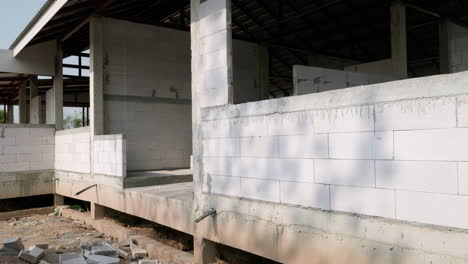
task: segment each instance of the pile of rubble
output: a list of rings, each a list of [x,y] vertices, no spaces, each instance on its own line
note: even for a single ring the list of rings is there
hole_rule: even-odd
[[[66,253],[56,252],[58,255],[58,264],[132,264],[168,264],[166,261],[150,259],[147,258],[148,254],[146,250],[140,247],[131,240],[127,240],[119,243],[115,243],[111,244],[103,241],[93,244],[83,243],[81,245],[81,252],[77,253]],[[25,249],[23,244],[20,238],[11,238],[3,240],[3,248],[0,248],[0,252],[11,255],[17,255],[19,259],[32,264],[57,264],[55,263],[50,263],[42,259],[48,249],[48,244],[38,244]]]

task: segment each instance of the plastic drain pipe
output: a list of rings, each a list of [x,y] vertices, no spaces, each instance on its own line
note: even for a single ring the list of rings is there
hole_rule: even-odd
[[[214,215],[216,215],[216,209],[212,208],[211,208],[202,215],[196,219],[195,218],[195,223],[198,223],[209,216]]]
[[[93,184],[93,185],[87,187],[79,191],[74,195],[77,196],[90,189],[94,187],[97,187],[97,184]]]

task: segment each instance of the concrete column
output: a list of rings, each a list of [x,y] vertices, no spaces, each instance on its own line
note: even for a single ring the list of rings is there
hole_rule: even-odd
[[[38,96],[37,76],[31,80],[30,81],[30,92],[29,103],[30,101],[29,108],[29,123],[34,124],[40,124],[40,119],[41,103],[40,96]]]
[[[27,99],[26,82],[22,82],[20,85],[19,90],[19,120],[20,124],[26,124],[27,122]]]
[[[270,75],[270,70],[269,51],[267,46],[260,45],[262,46],[259,46],[259,68],[260,75],[259,79],[260,91],[261,91],[260,95],[260,99],[268,99],[269,97],[269,92],[270,78],[269,73]]]
[[[105,215],[105,207],[102,206],[93,202],[91,202],[91,217],[92,219],[96,219],[103,218]]]
[[[202,166],[203,160],[202,156],[203,150],[200,115],[201,108],[210,106],[230,104],[233,100],[232,55],[231,14],[231,5],[230,0],[191,0],[191,39],[192,61],[192,89],[193,163],[193,174],[194,190],[193,215],[194,219],[209,208],[205,208],[203,201],[204,194],[202,190],[203,179]],[[215,246],[203,238],[204,234],[194,225],[194,246],[195,264],[203,264],[211,262],[216,253]]]
[[[55,124],[57,130],[63,130],[63,49],[62,45],[59,41],[57,44],[57,50],[55,66],[55,75],[53,78],[53,88],[47,92],[46,101],[46,124]]]
[[[194,263],[197,264],[203,264],[214,263],[216,262],[216,258],[218,254],[216,248],[216,243],[213,242],[205,239],[195,237],[194,240],[194,252]]]
[[[440,69],[440,73],[445,74],[450,73],[450,53],[451,55],[450,46],[449,26],[450,21],[447,19],[442,19],[439,24],[439,51]]]
[[[14,106],[12,104],[8,104],[7,109],[7,123],[11,123],[10,124],[14,123]]]
[[[391,9],[391,50],[393,69],[394,74],[396,78],[404,79],[408,77],[407,62],[407,52],[406,29],[406,8],[401,1],[392,2]]]
[[[89,75],[90,81],[90,129],[92,136],[104,134],[104,110],[103,106],[104,72],[104,54],[103,31],[102,19],[98,17],[92,17],[90,21],[90,71]]]
[[[194,65],[193,69],[200,75],[199,86],[198,85],[200,106],[205,107],[229,104],[233,102],[232,38],[231,27],[231,7],[230,0],[212,0],[202,1],[202,3],[199,1],[192,1],[192,5],[199,5],[197,17],[204,21],[200,23],[196,36],[192,35],[192,41],[200,42],[200,48],[192,51],[198,56],[200,61],[199,65]]]
[[[64,199],[65,197],[61,195],[54,194],[54,206],[64,205],[65,204]]]

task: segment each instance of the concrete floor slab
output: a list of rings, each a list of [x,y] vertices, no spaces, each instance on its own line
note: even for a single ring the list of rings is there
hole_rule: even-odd
[[[177,169],[175,170],[165,170],[143,171],[131,171],[127,172],[127,178],[124,179],[124,188],[128,188],[148,186],[170,184],[174,183],[187,182],[193,182],[192,171],[189,169]]]

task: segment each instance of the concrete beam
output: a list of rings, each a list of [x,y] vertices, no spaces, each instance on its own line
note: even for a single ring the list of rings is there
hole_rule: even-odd
[[[45,7],[41,9],[41,10],[26,28],[20,35],[18,39],[11,45],[10,49],[13,50],[13,55],[16,57],[40,31],[53,17],[69,0],[57,0],[55,1],[48,1]]]
[[[406,7],[402,2],[398,1],[393,3],[392,4],[390,9],[391,25],[391,52],[392,58],[393,70],[395,77],[402,79],[406,79],[408,77],[407,60],[406,20]]]

